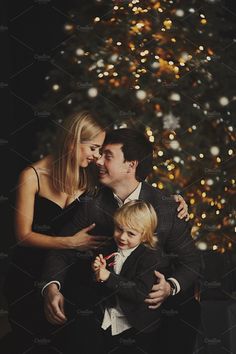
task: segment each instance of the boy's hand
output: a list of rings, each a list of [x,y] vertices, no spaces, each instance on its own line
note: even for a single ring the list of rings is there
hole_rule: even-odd
[[[106,261],[103,256],[102,254],[98,254],[100,255],[96,257],[92,267],[95,272],[99,269],[102,268],[104,268],[102,269],[106,268]]]
[[[110,274],[110,270],[109,272],[106,268],[106,261],[103,256],[102,254],[98,254],[100,255],[96,257],[92,267],[96,275],[96,280],[100,282],[102,282],[108,279],[108,278]]]

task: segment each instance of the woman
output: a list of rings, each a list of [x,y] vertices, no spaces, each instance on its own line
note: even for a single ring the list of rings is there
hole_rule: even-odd
[[[77,248],[90,249],[101,243],[102,238],[96,237],[96,241],[86,233],[92,229],[93,224],[74,235],[63,237],[58,237],[53,234],[54,223],[55,219],[57,224],[66,222],[71,216],[80,196],[86,192],[94,190],[91,175],[87,170],[88,165],[99,156],[99,152],[105,137],[105,132],[101,125],[88,112],[76,113],[67,119],[64,126],[60,129],[53,154],[47,156],[24,169],[21,173],[16,191],[15,214],[15,232],[17,243],[13,248],[12,260],[6,281],[6,294],[9,305],[9,318],[13,331],[17,337],[16,340],[27,348],[31,344],[40,344],[40,339],[47,334],[46,326],[47,322],[44,319],[40,295],[37,291],[43,263],[48,249],[58,249]]]
[[[91,179],[86,169],[91,162],[97,158],[105,137],[105,133],[101,126],[96,122],[88,112],[82,112],[69,118],[60,130],[53,154],[46,157],[28,167],[21,173],[17,189],[15,225],[15,231],[18,242],[22,246],[30,246],[51,249],[76,248],[84,244],[85,240],[80,233],[72,237],[61,237],[47,236],[46,233],[35,232],[32,228],[32,224],[37,216],[35,212],[35,208],[41,213],[43,208],[49,205],[61,210],[68,207],[84,193],[92,190]],[[42,208],[38,207],[38,203],[42,204]]]

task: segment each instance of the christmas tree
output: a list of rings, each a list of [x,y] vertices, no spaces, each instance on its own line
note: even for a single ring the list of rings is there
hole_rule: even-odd
[[[233,111],[235,107],[236,97],[233,90],[235,77],[233,49],[235,40],[229,36],[233,31],[234,22],[229,10],[222,2],[214,0],[202,1],[175,1],[134,0],[130,1],[114,1],[109,4],[93,2],[93,13],[97,13],[89,22],[83,21],[91,9],[91,2],[83,6],[83,12],[79,9],[72,11],[64,29],[69,39],[63,43],[52,61],[55,68],[45,79],[47,86],[44,102],[40,104],[40,114],[49,115],[47,128],[41,136],[38,150],[34,154],[41,157],[48,152],[52,143],[54,128],[59,125],[69,113],[83,109],[95,111],[110,128],[131,127],[145,131],[155,148],[153,172],[148,181],[158,189],[168,188],[171,193],[181,193],[190,206],[190,217],[193,222],[192,235],[200,249],[211,249],[221,252],[233,249],[236,232],[235,171],[235,128],[233,122]]]

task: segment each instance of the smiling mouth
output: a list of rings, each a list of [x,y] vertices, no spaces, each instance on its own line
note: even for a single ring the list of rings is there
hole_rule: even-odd
[[[122,246],[126,246],[128,244],[123,243],[119,241],[118,240],[118,245]]]
[[[101,170],[99,170],[99,175],[102,176],[108,173],[104,170],[99,169]]]

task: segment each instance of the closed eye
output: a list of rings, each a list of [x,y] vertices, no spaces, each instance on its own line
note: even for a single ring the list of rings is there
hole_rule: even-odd
[[[128,232],[128,235],[132,237],[136,236],[137,235],[131,232]]]

